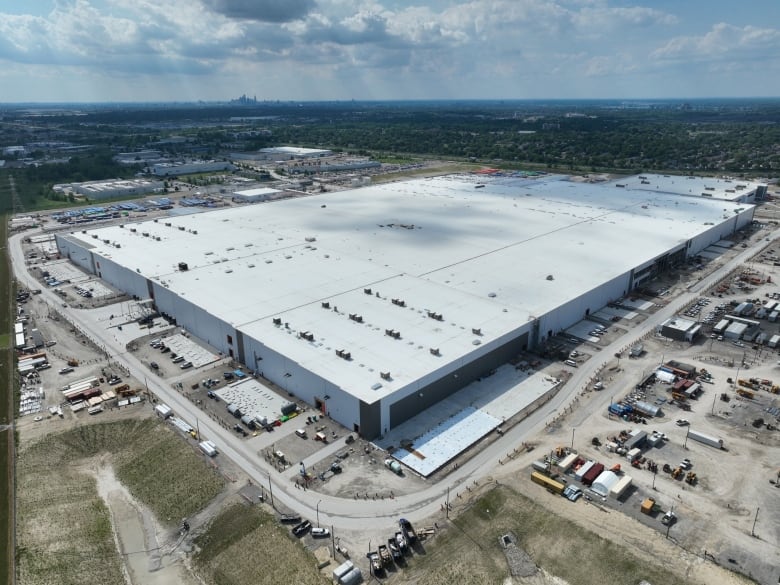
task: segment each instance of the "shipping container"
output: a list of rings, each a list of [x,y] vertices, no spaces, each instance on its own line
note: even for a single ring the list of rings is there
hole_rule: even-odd
[[[723,440],[694,430],[689,428],[688,432],[687,437],[694,440],[713,447],[719,449],[723,449]]]
[[[533,472],[531,475],[531,480],[535,483],[542,486],[556,494],[561,495],[565,489],[565,485],[539,472]]]
[[[584,475],[595,465],[595,461],[589,460],[582,465],[579,469],[575,470],[575,479],[578,481],[582,481]]]
[[[593,482],[604,470],[604,465],[600,463],[596,463],[583,475],[582,479],[582,483],[587,486],[590,486]]]

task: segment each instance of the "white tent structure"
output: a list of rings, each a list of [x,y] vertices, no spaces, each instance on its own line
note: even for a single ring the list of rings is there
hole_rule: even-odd
[[[603,497],[607,497],[614,486],[617,485],[620,480],[619,476],[615,473],[607,470],[601,473],[592,484],[591,490]]]

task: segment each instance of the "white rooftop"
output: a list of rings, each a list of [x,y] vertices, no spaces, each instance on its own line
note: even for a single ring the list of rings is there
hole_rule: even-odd
[[[645,174],[617,179],[607,184],[613,186],[622,185],[627,189],[636,189],[656,192],[698,197],[710,197],[714,199],[726,201],[737,201],[755,195],[755,191],[761,187],[766,187],[767,184],[730,177],[711,177],[650,174]]]
[[[260,149],[260,152],[271,154],[285,154],[302,156],[326,155],[331,153],[332,150],[307,148],[287,146],[282,146],[278,147],[269,147]]]
[[[334,381],[371,403],[471,353],[478,346],[516,332],[532,320],[656,257],[734,215],[735,205],[725,202],[570,182],[559,176],[529,179],[458,175],[371,186],[365,188],[144,222],[135,226],[110,226],[71,234],[94,251],[152,279],[321,376]],[[352,362],[335,357],[337,348],[352,353]],[[400,340],[385,335],[386,328],[401,332]],[[303,331],[315,336],[311,343],[297,337]],[[442,315],[442,321],[428,318],[428,310]],[[392,380],[380,380],[379,373],[390,371]],[[179,272],[178,263],[186,262],[190,270]],[[349,314],[362,316],[362,324],[348,318]],[[391,302],[393,298],[405,301],[405,308]],[[274,326],[273,317],[290,326]],[[439,349],[441,356],[431,355],[430,348]]]
[[[236,191],[232,194],[237,197],[254,197],[279,193],[280,191],[277,189],[263,187],[259,188],[255,188],[243,190]]]

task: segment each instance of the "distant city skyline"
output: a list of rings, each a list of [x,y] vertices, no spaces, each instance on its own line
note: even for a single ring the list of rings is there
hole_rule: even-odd
[[[269,100],[568,99],[640,99],[780,96],[780,1],[756,0],[741,3],[692,0],[229,0],[38,0],[31,2],[0,0],[0,102],[73,102],[228,101],[242,95]]]

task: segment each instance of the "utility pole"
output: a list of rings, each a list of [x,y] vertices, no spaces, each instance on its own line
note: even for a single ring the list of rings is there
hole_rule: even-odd
[[[449,516],[449,506],[450,508],[449,501],[450,488],[448,485],[447,489],[446,508],[446,517],[448,520]]]
[[[571,449],[573,450],[574,444],[574,433],[575,429],[573,427],[572,429],[571,445]]]
[[[756,513],[754,519],[753,525],[751,531],[751,536],[756,537],[755,531],[755,527],[757,522],[758,515],[760,508],[757,508]]]
[[[275,508],[273,496],[272,485],[270,474],[269,474],[268,478],[269,484],[269,491],[271,502],[272,508],[276,509]]]

